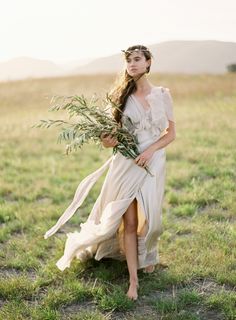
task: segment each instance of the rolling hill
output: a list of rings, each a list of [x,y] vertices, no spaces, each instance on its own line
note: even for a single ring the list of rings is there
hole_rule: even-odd
[[[232,42],[215,41],[211,40],[207,41],[169,41],[151,45],[149,47],[154,57],[151,68],[151,72],[169,73],[196,74],[206,73],[211,74],[222,74],[227,72],[227,64],[236,63],[236,43]],[[65,64],[57,64],[51,61],[35,59],[27,57],[18,57],[5,62],[0,62],[0,81],[5,81],[29,78],[56,77],[68,75],[91,74],[101,74],[116,73],[122,70],[124,63],[123,55],[121,52],[116,54],[105,57],[101,57],[88,62],[83,65],[78,61],[78,66],[73,62]]]

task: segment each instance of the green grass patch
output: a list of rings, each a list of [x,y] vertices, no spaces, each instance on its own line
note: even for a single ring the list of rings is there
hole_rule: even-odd
[[[235,319],[236,251],[235,247],[236,235],[236,172],[235,167],[236,152],[235,133],[236,97],[236,78],[234,74],[220,75],[172,75],[152,74],[151,79],[154,84],[169,87],[173,97],[177,136],[176,140],[166,148],[167,158],[166,184],[163,211],[163,231],[158,244],[160,262],[167,264],[166,268],[159,266],[153,274],[148,275],[139,270],[139,301],[135,303],[128,300],[126,294],[128,287],[128,272],[126,262],[112,260],[90,261],[84,263],[74,260],[70,268],[62,272],[54,265],[62,255],[67,232],[78,230],[80,223],[86,220],[99,194],[105,175],[96,183],[83,204],[68,223],[54,236],[46,240],[42,236],[57,220],[71,202],[75,191],[82,179],[102,165],[112,153],[109,149],[101,149],[89,144],[81,151],[65,156],[65,145],[56,143],[58,130],[34,129],[30,127],[40,120],[55,116],[48,113],[49,101],[45,96],[83,94],[88,97],[97,92],[103,97],[116,75],[98,75],[81,76],[47,79],[31,79],[0,84],[1,109],[0,130],[1,137],[0,154],[0,278],[0,319],[8,320],[107,319],[120,316],[129,320],[136,319],[190,320],[203,319]],[[228,289],[222,292],[222,286]],[[173,287],[176,293],[173,297]]]

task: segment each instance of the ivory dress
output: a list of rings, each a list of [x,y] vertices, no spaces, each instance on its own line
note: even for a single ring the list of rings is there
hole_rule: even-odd
[[[110,157],[100,168],[86,177],[78,186],[72,202],[54,226],[44,234],[44,239],[48,238],[58,230],[75,212],[81,205],[94,184],[107,168],[108,170],[99,195],[86,222],[80,224],[80,231],[68,232],[63,256],[55,263],[61,271],[70,266],[73,257],[83,261],[92,258],[99,260],[104,257],[121,260],[125,260],[124,243],[124,226],[122,217],[133,200],[137,198],[138,220],[138,228],[137,232],[138,244],[138,269],[159,263],[159,257],[157,244],[162,232],[162,205],[165,182],[165,165],[166,157],[164,147],[154,152],[152,157],[147,164],[153,176],[148,173],[144,168],[137,165],[133,159],[128,159],[118,152]],[[169,89],[155,85],[145,98],[149,105],[149,109],[144,108],[137,98],[132,94],[128,97],[124,111],[124,115],[129,115],[134,125],[134,133],[138,139],[138,146],[140,153],[160,138],[169,125],[168,120],[174,121],[173,112],[173,101]],[[120,120],[124,123],[125,116]]]

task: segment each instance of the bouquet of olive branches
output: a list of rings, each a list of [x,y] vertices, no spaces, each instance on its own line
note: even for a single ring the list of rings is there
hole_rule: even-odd
[[[52,126],[62,126],[62,129],[58,137],[58,142],[65,140],[67,143],[66,150],[66,154],[83,146],[83,144],[92,141],[101,146],[101,134],[110,135],[118,140],[118,144],[113,149],[113,155],[118,151],[127,158],[135,159],[139,154],[137,137],[134,134],[134,125],[130,117],[124,114],[114,102],[106,94],[106,106],[109,105],[105,109],[100,107],[95,103],[98,101],[92,98],[89,103],[84,96],[73,95],[75,96],[52,96],[50,111],[66,110],[69,114],[69,118],[77,117],[77,121],[74,123],[62,120],[40,120],[40,123],[33,126],[34,127],[43,127],[48,128]],[[112,108],[118,108],[122,114],[123,122],[121,127],[116,120],[112,117],[111,112]],[[143,167],[149,174],[153,176],[147,166]]]

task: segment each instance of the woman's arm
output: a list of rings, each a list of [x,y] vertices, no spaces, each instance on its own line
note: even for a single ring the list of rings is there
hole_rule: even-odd
[[[160,149],[166,146],[174,140],[175,140],[176,136],[175,127],[175,122],[171,121],[169,121],[169,126],[167,130],[167,133],[158,140],[149,146],[148,149],[154,152],[155,151]]]
[[[169,120],[169,126],[167,130],[167,133],[158,140],[152,144],[140,154],[135,158],[135,162],[140,166],[145,166],[149,161],[152,157],[155,151],[164,147],[174,140],[176,136],[175,133],[175,122]]]

